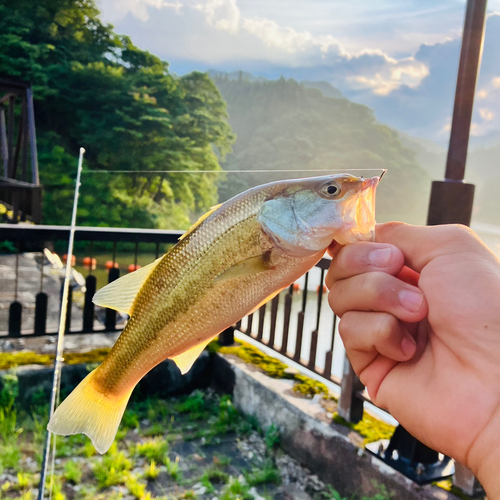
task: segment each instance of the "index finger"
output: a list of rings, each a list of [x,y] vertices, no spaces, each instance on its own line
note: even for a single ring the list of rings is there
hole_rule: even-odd
[[[375,233],[375,241],[381,243],[387,243],[397,246],[403,253],[405,260],[405,265],[419,273],[431,261],[441,256],[453,254],[472,252],[487,254],[496,260],[495,256],[482,242],[473,231],[466,227],[461,225],[415,226],[399,222],[390,222],[377,225]]]

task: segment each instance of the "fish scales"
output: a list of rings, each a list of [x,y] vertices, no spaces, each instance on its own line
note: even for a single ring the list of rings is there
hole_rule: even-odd
[[[226,269],[243,260],[260,255],[272,249],[274,245],[262,230],[256,219],[259,207],[264,197],[262,193],[258,193],[255,199],[242,200],[211,216],[214,220],[212,225],[208,220],[165,255],[134,302],[132,318],[105,361],[98,369],[98,380],[106,392],[126,390],[140,378],[168,355],[172,357],[183,352],[198,343],[217,334],[221,329],[220,323],[213,323],[213,314],[225,319],[222,323],[222,330],[234,323],[253,305],[257,304],[272,292],[256,277],[245,278],[217,286],[214,279]],[[293,264],[294,259],[283,256],[283,264]],[[234,309],[235,302],[241,304],[240,308]]]
[[[128,323],[104,362],[85,379],[57,409],[47,427],[54,432],[61,434],[85,433],[90,437],[99,452],[105,452],[111,444],[133,388],[146,373],[166,358],[173,359],[184,374],[211,339],[297,279],[317,263],[333,240],[343,244],[374,237],[374,190],[380,178],[362,179],[347,175],[341,175],[279,182],[254,188],[233,198],[202,218],[167,254],[150,265],[123,277],[98,292],[94,299],[96,304],[128,312],[130,316]]]

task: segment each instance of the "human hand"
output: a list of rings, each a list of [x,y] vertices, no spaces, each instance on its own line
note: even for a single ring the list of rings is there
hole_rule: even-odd
[[[375,243],[362,242],[331,250],[334,258],[326,279],[331,307],[341,319],[339,328],[349,359],[375,404],[388,410],[412,435],[432,448],[455,458],[473,471],[486,489],[491,499],[500,497],[500,262],[472,231],[460,226],[417,227],[399,223],[377,225]]]

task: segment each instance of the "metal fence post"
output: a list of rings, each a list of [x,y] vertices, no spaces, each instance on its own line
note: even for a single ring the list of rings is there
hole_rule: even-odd
[[[341,386],[341,392],[338,404],[338,414],[347,421],[353,423],[359,422],[363,416],[363,400],[357,397],[357,393],[365,388],[355,373],[349,360],[346,355],[344,363],[344,367]]]

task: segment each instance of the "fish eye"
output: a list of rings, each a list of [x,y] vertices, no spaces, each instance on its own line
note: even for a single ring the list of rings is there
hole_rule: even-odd
[[[323,197],[328,198],[332,198],[338,196],[340,193],[340,187],[335,183],[331,183],[324,185],[321,190],[321,193]]]

